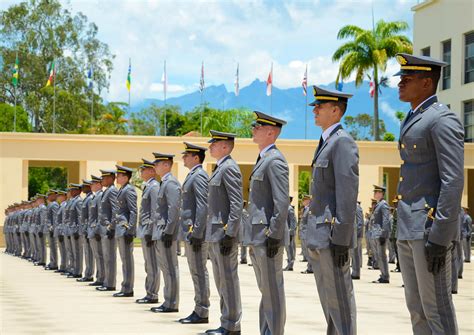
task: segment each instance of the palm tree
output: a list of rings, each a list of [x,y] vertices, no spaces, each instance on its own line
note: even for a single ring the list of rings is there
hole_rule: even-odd
[[[366,75],[374,81],[374,137],[376,141],[380,140],[379,129],[378,97],[380,87],[383,81],[383,76],[379,81],[379,73],[385,71],[388,60],[400,52],[411,53],[413,49],[412,44],[408,37],[398,34],[408,29],[408,24],[402,21],[386,22],[380,19],[372,30],[365,30],[359,27],[352,25],[345,26],[338,31],[338,39],[344,39],[351,38],[352,40],[345,43],[336,50],[333,56],[333,61],[340,61],[338,75],[336,81],[336,87],[340,79],[345,80],[354,72],[356,72],[356,87],[361,85]]]

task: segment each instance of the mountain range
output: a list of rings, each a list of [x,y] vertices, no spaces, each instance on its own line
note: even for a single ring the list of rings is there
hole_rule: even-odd
[[[234,92],[229,92],[223,84],[206,87],[203,94],[203,102],[207,103],[210,107],[220,109],[239,108],[243,107],[252,110],[258,110],[289,121],[281,133],[281,138],[292,139],[320,139],[321,129],[315,126],[311,107],[306,105],[306,99],[303,93],[302,87],[283,89],[273,86],[271,98],[266,95],[266,82],[256,79],[249,85],[240,89],[239,96],[236,96]],[[399,101],[397,88],[387,87],[382,89],[379,99],[379,116],[385,123],[387,131],[393,133],[398,139],[399,129],[399,122],[395,117],[395,111],[399,110],[405,112],[409,111],[409,105]],[[373,100],[369,94],[369,82],[365,81],[357,89],[354,82],[344,83],[342,90],[353,95],[349,102],[346,115],[355,116],[362,113],[373,114]],[[180,96],[167,99],[167,104],[180,106],[183,113],[201,105],[201,93],[198,91]],[[131,111],[138,111],[151,105],[164,106],[163,100],[155,99],[145,99],[134,104]],[[308,89],[308,104],[313,100],[311,85]],[[334,89],[335,84],[322,85],[322,87]],[[306,116],[306,135],[305,132],[305,112]]]

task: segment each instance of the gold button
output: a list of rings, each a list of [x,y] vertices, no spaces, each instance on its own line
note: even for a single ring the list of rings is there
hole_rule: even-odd
[[[402,143],[401,146],[402,150],[403,149],[405,148],[405,144]]]
[[[400,182],[403,181],[403,177],[400,177],[399,180]]]
[[[249,201],[248,204],[249,205],[252,203]]]
[[[402,199],[402,195],[397,195],[398,200],[401,200]]]
[[[312,212],[310,211],[307,213],[312,214]]]
[[[413,146],[413,147],[415,150],[417,146],[416,145],[415,143]]]
[[[253,190],[250,188],[249,191],[250,192]]]

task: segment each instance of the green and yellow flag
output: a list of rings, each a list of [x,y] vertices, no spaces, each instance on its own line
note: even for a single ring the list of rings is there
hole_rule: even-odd
[[[19,61],[18,56],[17,54],[14,67],[12,77],[12,83],[14,87],[17,87],[18,83],[19,75]]]
[[[127,78],[126,83],[127,90],[130,92],[131,86],[131,60],[129,60],[129,65]]]
[[[53,61],[51,65],[50,73],[48,79],[47,84],[46,82],[46,87],[51,86],[53,83],[55,75],[55,62]]]

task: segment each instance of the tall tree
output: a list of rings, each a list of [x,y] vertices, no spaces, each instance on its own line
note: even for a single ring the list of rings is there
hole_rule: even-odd
[[[377,142],[380,138],[378,100],[380,86],[385,80],[381,75],[386,69],[387,61],[398,53],[402,52],[411,53],[413,49],[412,44],[408,37],[399,33],[408,29],[408,24],[402,21],[386,22],[381,20],[376,23],[374,29],[366,30],[354,25],[347,25],[340,29],[337,35],[338,39],[352,39],[338,48],[333,55],[333,61],[340,61],[338,75],[336,81],[336,86],[340,80],[348,79],[352,73],[356,72],[356,86],[361,86],[365,76],[369,76],[374,84],[374,138]]]
[[[51,86],[45,87],[50,68],[50,64],[54,61],[56,65],[56,103],[61,104],[57,91],[64,91],[73,96],[76,102],[83,106],[72,111],[59,108],[56,112],[56,119],[59,129],[75,129],[77,125],[61,124],[62,120],[67,120],[62,114],[70,115],[77,114],[77,120],[89,117],[87,105],[91,96],[87,89],[86,75],[88,68],[93,67],[93,80],[96,93],[93,100],[100,102],[100,94],[102,90],[108,88],[109,84],[113,56],[110,52],[108,46],[97,38],[98,28],[94,23],[88,22],[87,17],[81,13],[74,14],[63,8],[59,0],[29,0],[10,6],[7,10],[0,12],[0,55],[3,59],[3,67],[0,72],[0,101],[13,104],[15,91],[11,83],[11,72],[17,52],[20,63],[18,86],[16,90],[17,100],[29,114],[33,122],[35,131],[50,131],[53,100],[53,90]]]
[[[348,131],[355,140],[369,141],[374,134],[374,123],[373,118],[370,114],[362,113],[355,116],[346,116],[343,121]],[[384,121],[380,119],[379,126],[379,131],[382,136],[386,133],[386,129]]]

